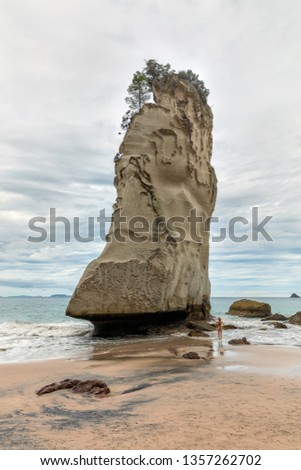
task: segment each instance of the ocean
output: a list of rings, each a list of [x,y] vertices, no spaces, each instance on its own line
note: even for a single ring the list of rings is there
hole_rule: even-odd
[[[65,311],[69,298],[0,298],[0,363],[21,362],[60,358],[78,358],[87,359],[104,345],[120,344],[121,338],[108,339],[96,338],[91,336],[93,327],[89,322],[70,318],[65,315]],[[239,337],[245,336],[254,344],[272,344],[290,347],[301,347],[301,326],[297,326],[288,324],[288,329],[277,329],[258,319],[238,318],[240,317],[225,315],[229,307],[237,298],[223,297],[212,297],[211,302],[213,315],[220,315],[226,323],[230,323],[242,328],[244,330],[228,330],[224,332],[224,341]],[[272,307],[272,313],[281,313],[289,316],[301,310],[301,298],[275,298],[253,298],[257,300],[268,302]],[[133,337],[122,338],[122,342],[133,341]],[[148,337],[141,338],[147,342]]]

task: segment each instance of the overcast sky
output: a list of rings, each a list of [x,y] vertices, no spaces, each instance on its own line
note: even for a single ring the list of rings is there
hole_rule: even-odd
[[[119,128],[121,117],[127,108],[124,98],[133,73],[144,66],[144,59],[154,58],[163,63],[169,62],[176,70],[189,68],[198,73],[210,90],[209,102],[214,112],[214,145],[212,162],[218,177],[218,201],[215,212],[224,227],[232,217],[241,216],[250,220],[252,206],[259,206],[259,218],[274,216],[266,227],[274,242],[268,242],[260,236],[258,242],[235,243],[230,240],[211,244],[210,271],[213,296],[288,296],[293,292],[301,293],[301,244],[301,188],[300,165],[301,129],[301,5],[300,0],[194,0],[0,0],[0,182],[0,247],[0,295],[47,295],[55,293],[71,294],[86,264],[101,252],[104,243],[97,238],[94,242],[80,243],[72,239],[70,243],[57,242],[29,243],[28,220],[35,216],[49,217],[50,207],[56,208],[57,215],[80,218],[82,227],[104,207],[109,215],[115,197],[113,157],[120,144]],[[249,225],[244,229],[250,235]]]

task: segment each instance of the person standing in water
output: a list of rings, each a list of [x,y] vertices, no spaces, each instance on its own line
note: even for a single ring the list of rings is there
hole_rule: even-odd
[[[216,324],[218,333],[218,338],[220,342],[222,339],[222,333],[224,324],[223,323],[221,319],[221,317],[218,317]]]

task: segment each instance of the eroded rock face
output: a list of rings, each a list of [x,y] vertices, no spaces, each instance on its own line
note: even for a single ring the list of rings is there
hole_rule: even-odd
[[[269,317],[271,316],[271,306],[267,303],[255,301],[253,300],[243,299],[233,303],[230,307],[228,314],[232,315],[236,315],[244,317],[256,318]]]
[[[89,320],[95,325],[97,335],[112,335],[138,331],[141,325],[170,321],[187,316],[190,312],[198,312],[200,318],[207,318],[210,313],[209,303],[210,287],[208,276],[208,253],[209,249],[208,230],[194,217],[203,217],[203,222],[212,215],[216,198],[216,177],[210,162],[212,149],[212,113],[210,107],[201,100],[197,92],[189,82],[172,75],[166,80],[154,83],[153,87],[155,103],[147,103],[133,119],[120,148],[121,158],[115,164],[115,185],[117,193],[112,222],[105,248],[100,257],[89,264],[78,284],[67,308],[67,315]],[[181,233],[174,230],[176,225],[181,228]],[[126,222],[119,223],[121,217],[126,217]]]

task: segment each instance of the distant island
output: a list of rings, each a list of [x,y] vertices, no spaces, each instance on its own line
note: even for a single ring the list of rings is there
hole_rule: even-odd
[[[64,294],[54,294],[50,296],[39,296],[23,295],[19,295],[3,297],[1,295],[0,298],[70,298],[70,295]]]
[[[68,297],[69,299],[70,295],[62,294],[54,294],[49,297],[51,298],[66,298]]]
[[[300,298],[300,296],[295,293],[294,293],[289,297],[292,298]]]

